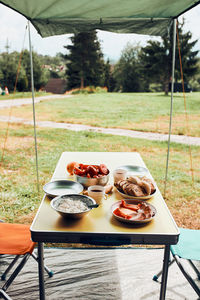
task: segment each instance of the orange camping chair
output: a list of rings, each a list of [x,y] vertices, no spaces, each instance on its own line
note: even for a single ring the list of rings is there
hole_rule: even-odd
[[[1,276],[1,280],[6,280],[4,284],[0,289],[0,298],[2,295],[4,299],[11,299],[6,292],[6,291],[16,277],[22,269],[31,255],[37,262],[38,258],[33,252],[36,243],[32,242],[31,240],[30,227],[27,225],[17,224],[13,224],[0,222],[0,254],[2,255],[6,254],[7,255],[15,255],[13,260]],[[19,259],[21,258],[17,266],[7,280],[6,277],[8,273]],[[45,266],[45,269],[49,276],[49,277],[53,277],[53,272]]]

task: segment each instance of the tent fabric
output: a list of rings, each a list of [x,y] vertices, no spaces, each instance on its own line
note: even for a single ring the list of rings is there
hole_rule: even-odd
[[[29,19],[42,37],[87,31],[96,29],[122,33],[133,33],[153,35],[164,35],[167,31],[173,19],[177,17],[194,6],[198,5],[200,1],[188,0],[122,0],[48,0],[2,0],[1,3],[15,10]]]

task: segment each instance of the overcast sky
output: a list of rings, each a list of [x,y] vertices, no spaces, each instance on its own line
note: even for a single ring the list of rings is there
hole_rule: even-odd
[[[24,17],[12,10],[1,4],[0,5],[0,52],[5,51],[5,45],[7,44],[7,40],[10,47],[10,51],[16,50],[21,52],[23,43],[27,21]],[[128,42],[133,44],[140,43],[143,47],[146,42],[153,37],[148,36],[132,34],[121,34],[99,31],[98,32],[98,37],[101,43],[101,47],[105,58],[109,58],[115,60],[119,58],[121,52]],[[41,38],[32,25],[31,30],[32,43],[34,50],[38,53],[45,55],[49,55],[53,56],[59,52],[66,53],[66,50],[62,47],[70,43],[70,35],[63,35],[46,38]],[[200,4],[184,15],[186,21],[185,30],[191,30],[194,40],[198,39],[198,42],[194,50],[200,50]],[[28,48],[28,34],[26,34],[25,41],[25,48]]]

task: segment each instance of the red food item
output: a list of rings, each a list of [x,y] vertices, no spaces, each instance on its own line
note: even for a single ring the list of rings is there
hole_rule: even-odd
[[[81,164],[79,164],[80,169],[86,169],[90,166],[92,166],[96,168],[97,169],[99,169],[99,166],[95,165]]]
[[[132,217],[132,215],[129,215],[124,213],[119,209],[121,208],[116,208],[113,212],[114,214],[125,219],[131,219]]]
[[[98,174],[98,170],[94,167],[95,166],[89,165],[86,170],[87,175],[89,173],[92,178]]]
[[[90,165],[80,164],[79,165],[80,169],[85,170],[83,169],[88,169],[86,168]]]
[[[108,170],[105,164],[100,164],[99,169],[100,173],[104,175],[107,175],[108,174]]]
[[[125,219],[131,219],[134,221],[140,221],[151,218],[154,214],[152,214],[151,209],[147,204],[143,203],[138,203],[138,205],[131,204],[127,204],[124,200],[122,200],[118,208],[116,208],[113,212],[115,215],[121,217]]]
[[[79,176],[85,176],[86,174],[86,170],[82,170],[79,168],[75,168],[74,170],[74,174],[78,175]]]
[[[98,178],[107,175],[109,172],[107,168],[104,164],[99,165],[101,166],[95,165],[93,165],[79,164],[77,168],[76,166],[74,169],[74,174],[78,175],[79,176],[87,176],[89,178]]]
[[[73,161],[73,162],[68,163],[66,168],[67,168],[68,173],[71,175],[75,174],[74,173],[74,169],[79,167],[79,163]]]
[[[140,208],[140,204],[136,205],[132,204],[128,204],[124,201],[126,200],[122,200],[120,206],[121,207],[123,207],[134,211],[138,211]]]
[[[96,169],[99,173],[99,166],[97,165],[91,165]]]

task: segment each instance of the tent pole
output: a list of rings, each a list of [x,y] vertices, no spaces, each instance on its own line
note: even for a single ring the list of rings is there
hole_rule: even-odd
[[[176,19],[174,19],[173,22],[173,41],[172,58],[172,72],[171,89],[171,97],[170,114],[169,130],[168,141],[168,149],[167,153],[166,170],[165,176],[164,189],[164,198],[166,193],[166,188],[168,173],[169,158],[170,148],[171,131],[172,123],[172,119],[173,105],[173,101],[174,85],[174,81],[175,63],[175,59],[176,41]]]
[[[31,41],[30,28],[30,23],[28,20],[28,24],[29,40],[29,46],[30,58],[31,76],[31,80],[32,98],[33,116],[34,132],[35,148],[36,166],[37,180],[37,184],[38,194],[39,192],[39,182],[38,165],[38,159],[37,142],[36,126],[35,109],[34,92],[34,85],[33,70],[33,66],[32,49]]]

